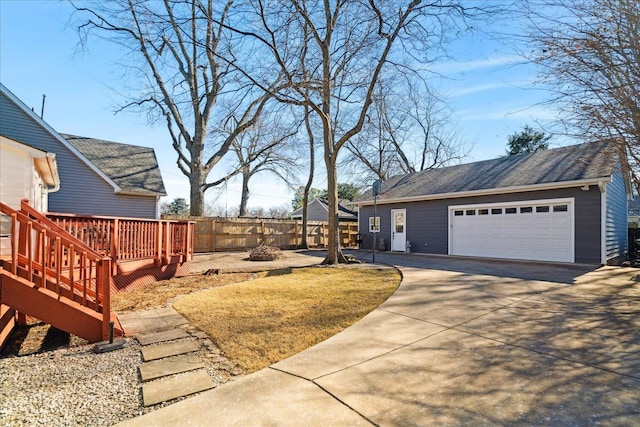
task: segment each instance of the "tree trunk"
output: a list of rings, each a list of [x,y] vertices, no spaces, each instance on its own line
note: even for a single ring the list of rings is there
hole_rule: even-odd
[[[307,210],[308,206],[309,190],[312,179],[309,179],[305,188],[303,198],[302,223],[302,238],[301,242],[299,246],[300,249],[307,249],[309,248],[307,236],[308,223]]]
[[[306,129],[309,140],[309,173],[306,185],[305,186],[303,195],[302,226],[303,231],[301,245],[300,243],[300,248],[304,249],[308,249],[307,231],[308,221],[308,211],[309,193],[313,182],[315,159],[315,141],[309,121],[309,111],[308,106],[306,106],[305,124]]]
[[[249,181],[251,176],[250,171],[248,165],[242,166],[242,186],[241,201],[239,209],[239,217],[244,217],[247,213],[247,206],[249,195]]]
[[[346,263],[347,261],[340,249],[339,240],[338,202],[337,173],[335,164],[331,159],[326,162],[328,187],[328,226],[329,230],[328,237],[327,253],[326,257],[322,263],[324,265],[333,265],[341,263]]]
[[[201,169],[192,172],[189,178],[190,188],[190,216],[204,216],[204,195],[203,186],[205,183],[206,177]]]

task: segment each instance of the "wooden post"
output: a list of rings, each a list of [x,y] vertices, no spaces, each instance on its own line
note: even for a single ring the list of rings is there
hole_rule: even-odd
[[[163,242],[164,252],[165,256],[164,257],[164,265],[168,265],[170,263],[171,253],[171,225],[169,221],[165,221],[165,230]]]
[[[216,240],[216,232],[215,234],[216,228],[216,221],[214,218],[211,223],[211,252],[215,252],[216,248],[215,242]]]
[[[187,224],[188,228],[188,235],[189,237],[187,245],[187,261],[191,261],[193,259],[195,240],[195,231],[196,223],[191,221],[190,220]]]
[[[11,252],[12,274],[17,275],[18,246],[18,237],[19,231],[17,217],[17,213],[13,212],[15,213],[11,213],[12,222],[11,239]]]
[[[157,268],[162,265],[162,251],[163,243],[162,245],[163,235],[163,221],[157,221],[155,249],[155,260],[154,262]]]
[[[109,321],[111,321],[110,281],[111,261],[109,258],[98,260],[96,271],[97,275],[96,280],[96,284],[100,287],[96,290],[96,294],[99,295],[101,287],[103,296],[102,303],[102,332],[103,340],[109,339],[110,331]]]
[[[115,275],[118,273],[117,266],[119,258],[118,253],[119,255],[120,229],[120,222],[118,218],[115,218],[111,223],[110,255],[111,259],[110,268],[112,268],[112,274]]]

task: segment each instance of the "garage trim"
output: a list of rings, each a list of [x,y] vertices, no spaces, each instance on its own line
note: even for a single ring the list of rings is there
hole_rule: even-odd
[[[556,199],[536,199],[517,201],[510,201],[490,203],[465,204],[448,206],[448,254],[453,256],[453,223],[452,225],[453,212],[457,210],[474,209],[485,208],[490,209],[494,207],[508,208],[511,207],[517,208],[523,206],[531,206],[565,204],[570,205],[570,250],[570,262],[575,262],[575,198],[558,198]]]

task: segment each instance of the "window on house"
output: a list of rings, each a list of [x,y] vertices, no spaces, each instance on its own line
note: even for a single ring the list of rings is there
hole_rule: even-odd
[[[565,205],[554,205],[553,208],[553,212],[567,212],[568,210],[568,205],[564,204]]]
[[[476,210],[474,209],[470,209],[472,210],[466,210],[466,215],[471,216],[471,215],[475,215],[476,214]]]
[[[454,216],[463,216],[464,212],[461,210],[458,210],[454,211]]]
[[[550,207],[548,206],[537,206],[536,208],[536,212],[539,213],[546,213],[550,211]]]
[[[491,214],[494,215],[499,215],[503,213],[503,212],[502,208],[492,208],[491,210]]]
[[[506,214],[516,214],[517,212],[517,208],[506,208],[505,211]]]
[[[489,211],[488,209],[479,209],[478,211],[478,215],[488,215]]]
[[[520,209],[520,213],[531,213],[533,212],[533,208],[531,207],[521,207]]]

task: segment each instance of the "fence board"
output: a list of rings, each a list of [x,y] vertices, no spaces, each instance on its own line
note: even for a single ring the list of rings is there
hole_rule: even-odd
[[[260,219],[205,217],[191,217],[187,220],[195,222],[194,252],[199,253],[226,251],[243,251],[252,249],[263,243],[283,249],[297,249],[302,241],[302,222],[294,220]],[[308,222],[307,229],[307,241],[310,248],[325,248],[328,241],[328,222]],[[339,237],[341,247],[357,247],[356,238],[358,231],[356,222],[339,222]],[[166,219],[176,219],[171,216]]]

